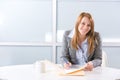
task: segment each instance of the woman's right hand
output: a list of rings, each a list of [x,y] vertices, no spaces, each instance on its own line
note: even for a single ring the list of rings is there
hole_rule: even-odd
[[[69,69],[71,65],[72,67],[72,65],[69,61],[68,63],[64,63],[64,65],[63,65],[65,69]]]

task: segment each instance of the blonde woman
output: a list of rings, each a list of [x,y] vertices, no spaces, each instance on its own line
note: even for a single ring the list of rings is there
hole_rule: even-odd
[[[64,67],[64,68],[69,69],[70,66],[75,65],[82,65],[86,64],[85,70],[91,71],[94,68],[101,65],[102,61],[102,56],[101,41],[99,33],[94,31],[94,22],[92,17],[90,13],[83,12],[78,16],[74,29],[72,30],[65,31],[63,38],[62,54],[61,59],[62,63]]]

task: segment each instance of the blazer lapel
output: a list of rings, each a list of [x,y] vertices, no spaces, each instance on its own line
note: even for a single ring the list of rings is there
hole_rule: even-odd
[[[94,49],[92,53],[87,52],[89,53],[87,55],[88,57],[88,62],[94,54],[95,48]]]

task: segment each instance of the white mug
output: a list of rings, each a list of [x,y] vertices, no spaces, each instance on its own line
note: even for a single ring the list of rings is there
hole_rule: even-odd
[[[45,62],[43,61],[36,61],[35,63],[35,67],[36,71],[41,73],[45,73]]]

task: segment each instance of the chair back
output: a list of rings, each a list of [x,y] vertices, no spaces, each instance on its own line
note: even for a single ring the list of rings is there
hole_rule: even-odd
[[[106,67],[108,64],[107,55],[105,51],[102,51],[102,62],[101,66],[104,67]]]

